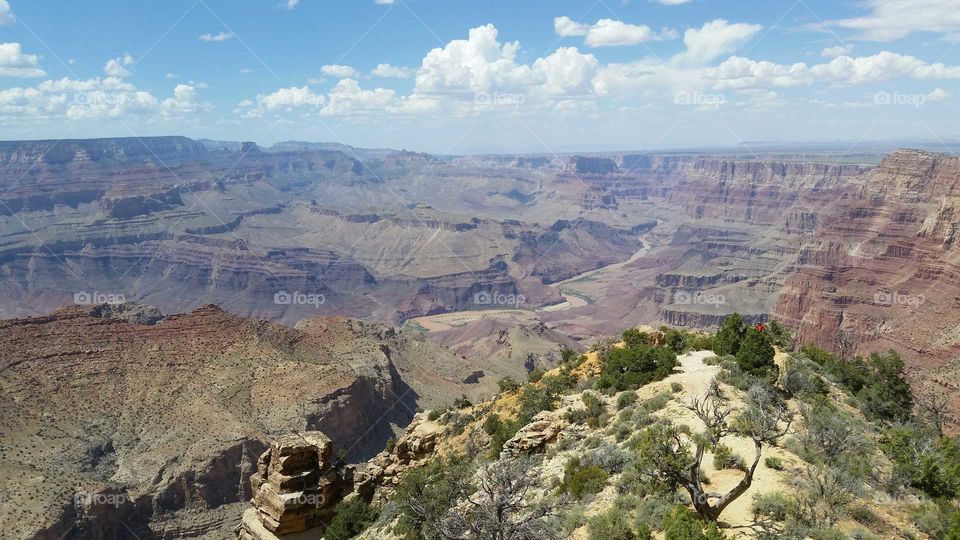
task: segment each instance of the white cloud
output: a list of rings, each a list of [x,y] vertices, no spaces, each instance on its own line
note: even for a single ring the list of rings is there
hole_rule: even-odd
[[[196,93],[196,87],[185,84],[180,84],[175,87],[173,97],[164,100],[161,105],[161,111],[164,115],[171,116],[183,115],[206,111],[212,109],[209,104],[199,102]]]
[[[516,64],[515,59],[520,46],[518,42],[501,44],[498,40],[498,30],[491,24],[471,29],[467,40],[453,40],[442,48],[436,48],[430,51],[423,60],[416,78],[417,91],[423,93],[462,92],[482,92],[496,89],[517,90],[530,82],[532,74],[529,66]]]
[[[217,34],[211,34],[209,33],[200,35],[198,38],[199,40],[207,42],[223,42],[234,38],[236,36],[231,32],[222,31]]]
[[[15,42],[9,43],[0,43],[0,76],[15,77],[42,77],[46,75],[45,71],[39,67],[40,56],[31,54],[24,54],[20,44]]]
[[[827,58],[836,58],[842,56],[847,56],[852,52],[853,48],[851,45],[843,45],[837,46],[824,48],[821,52],[821,56]]]
[[[326,106],[321,110],[321,114],[336,115],[385,110],[395,104],[396,96],[395,91],[388,89],[379,88],[372,90],[364,90],[360,88],[358,81],[351,79],[345,79],[338,82],[336,86],[329,92]]]
[[[863,57],[840,56],[827,63],[808,66],[804,63],[785,65],[739,57],[732,57],[715,68],[705,72],[705,77],[714,81],[714,88],[746,88],[764,86],[784,87],[810,84],[817,81],[833,84],[850,85],[870,84],[900,78],[919,80],[951,80],[960,79],[960,66],[950,66],[940,63],[930,64],[911,56],[884,51],[875,55]]]
[[[668,6],[679,5],[685,4],[690,2],[693,0],[654,0],[659,4]]]
[[[392,5],[394,4],[396,0],[374,0],[375,5]]]
[[[533,65],[533,70],[536,82],[542,91],[550,95],[579,94],[588,93],[591,89],[591,82],[598,69],[599,62],[593,55],[580,53],[576,48],[570,47],[559,49],[550,56],[536,60]]]
[[[286,0],[284,4],[284,8],[288,10],[292,10],[297,7],[300,1],[301,0]]]
[[[583,36],[585,44],[591,47],[607,47],[612,46],[635,45],[650,41],[657,41],[678,38],[676,30],[666,29],[656,32],[646,25],[634,25],[611,19],[601,19],[592,26],[576,22],[565,16],[554,18],[554,29],[557,36],[566,37]]]
[[[371,73],[373,76],[383,78],[409,78],[414,76],[416,72],[415,70],[407,67],[394,66],[390,64],[379,64]]]
[[[307,85],[301,88],[293,87],[280,89],[271,94],[263,95],[258,95],[256,99],[257,108],[261,114],[264,111],[270,112],[282,110],[290,111],[297,108],[304,107],[311,107],[318,108],[326,103],[326,98],[321,94],[315,94]]]
[[[110,77],[116,77],[121,78],[130,76],[131,74],[127,67],[132,66],[134,62],[133,58],[129,53],[125,53],[122,57],[108,60],[104,68],[104,72]]]
[[[563,37],[586,36],[590,29],[590,25],[579,23],[566,16],[562,16],[554,18],[554,27],[556,35]]]
[[[334,64],[330,65],[323,65],[321,68],[321,72],[325,75],[344,79],[349,78],[355,78],[359,76],[357,70],[350,66]]]
[[[943,34],[950,40],[960,39],[960,8],[956,0],[865,0],[865,5],[871,10],[867,16],[829,21],[820,26],[843,28],[854,31],[857,39],[886,42],[903,38],[915,32],[930,32]]]
[[[187,85],[178,85],[172,97],[162,101],[150,93],[138,89],[130,83],[116,77],[81,80],[65,78],[45,81],[34,87],[24,88],[18,87],[0,91],[0,117],[7,119],[46,120],[103,120],[127,117],[154,118],[169,118],[209,110],[210,106],[197,100],[194,89]]]
[[[7,0],[0,0],[0,26],[11,25],[15,24],[16,18],[12,12],[11,8]]]
[[[168,80],[174,80],[180,78],[180,75],[179,75],[175,73],[170,72],[166,73],[165,78]]]
[[[762,25],[742,23],[736,23],[732,24],[723,19],[717,19],[704,24],[700,29],[687,29],[684,34],[685,52],[677,55],[676,59],[682,62],[694,64],[706,64],[726,54],[731,53],[748,41],[762,29]]]

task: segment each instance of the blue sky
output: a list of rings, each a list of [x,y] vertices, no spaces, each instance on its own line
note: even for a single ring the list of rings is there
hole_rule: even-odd
[[[268,144],[289,139],[342,142],[360,146],[386,146],[441,153],[496,152],[559,152],[610,149],[639,150],[737,144],[746,141],[837,141],[922,139],[934,142],[956,140],[960,67],[960,0],[767,1],[677,0],[530,1],[376,0],[190,0],[161,2],[0,0],[0,139],[18,139],[176,134]]]

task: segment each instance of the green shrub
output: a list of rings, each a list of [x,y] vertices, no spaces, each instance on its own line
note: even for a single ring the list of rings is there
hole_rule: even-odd
[[[431,421],[436,421],[440,416],[446,412],[444,409],[433,409],[429,412],[428,416],[428,420]]]
[[[324,539],[329,540],[347,540],[354,537],[362,532],[377,520],[378,512],[360,498],[355,498],[349,501],[342,501],[334,507],[334,516],[324,533]]]
[[[796,502],[779,492],[772,492],[763,494],[756,494],[753,496],[752,509],[755,521],[768,520],[779,523],[784,523],[794,514]]]
[[[873,511],[869,507],[861,505],[851,507],[848,513],[852,519],[861,524],[868,526],[875,526],[879,521],[879,519]]]
[[[669,376],[677,363],[676,354],[668,348],[639,345],[639,346],[611,350],[596,384],[598,388],[619,391],[634,389]]]
[[[582,396],[582,400],[585,405],[585,408],[587,425],[592,428],[596,428],[599,426],[601,418],[605,413],[605,408],[602,401],[594,394],[586,391]]]
[[[767,467],[774,470],[780,471],[784,471],[784,466],[783,462],[780,458],[771,456],[765,458],[764,462]]]
[[[638,397],[636,391],[631,390],[620,393],[617,400],[617,406],[618,410],[622,410],[636,402]]]
[[[494,413],[489,415],[485,420],[483,426],[484,431],[491,437],[490,450],[490,457],[494,459],[498,457],[503,448],[504,444],[512,438],[521,427],[517,421],[502,421],[498,415]]]
[[[396,446],[396,437],[392,437],[387,440],[385,447],[385,451],[388,453],[392,454]]]
[[[671,382],[671,390],[673,393],[677,393],[682,391],[683,389],[683,385],[677,382],[673,382],[672,384]]]
[[[648,496],[640,501],[636,506],[634,511],[638,530],[641,525],[645,525],[654,530],[662,530],[662,526],[666,518],[674,509],[674,505],[666,499],[653,496]]]
[[[725,469],[733,469],[744,470],[746,466],[743,458],[738,455],[734,454],[731,448],[723,444],[717,444],[713,451],[713,458],[714,468],[718,470]]]
[[[720,540],[725,538],[714,523],[706,525],[690,510],[682,506],[677,506],[665,517],[663,528],[665,540]]]
[[[465,394],[462,394],[459,398],[455,399],[452,406],[457,409],[463,409],[472,406],[472,404]]]
[[[546,374],[546,370],[542,368],[534,368],[528,372],[528,382],[538,382]]]
[[[520,384],[511,377],[506,376],[498,380],[498,388],[501,393],[516,391],[520,388]]]
[[[578,500],[589,494],[597,493],[603,489],[609,476],[603,469],[595,465],[583,467],[579,458],[572,458],[567,463],[564,473],[564,477],[559,487],[559,491],[563,493],[568,493]]]
[[[588,527],[589,536],[590,540],[637,540],[637,536],[630,526],[630,522],[625,511],[617,506],[614,506],[604,513],[590,519]]]

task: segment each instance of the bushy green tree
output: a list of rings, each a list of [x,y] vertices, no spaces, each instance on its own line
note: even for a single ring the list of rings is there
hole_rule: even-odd
[[[335,514],[324,534],[325,540],[349,540],[362,532],[374,522],[378,515],[377,511],[362,499],[356,498],[349,501],[342,501],[335,506],[334,510]]]
[[[665,518],[663,528],[665,540],[721,540],[726,537],[720,532],[715,523],[706,524],[684,506],[678,506]]]
[[[627,347],[633,347],[641,345],[650,345],[651,343],[650,334],[643,332],[636,328],[630,328],[623,333],[622,337]]]
[[[742,371],[760,378],[766,377],[777,372],[777,367],[774,362],[775,350],[771,343],[767,332],[762,332],[754,328],[748,328],[738,350],[735,354],[737,362]]]
[[[872,353],[867,363],[867,382],[856,395],[861,402],[864,413],[870,418],[875,420],[902,421],[909,419],[913,408],[913,397],[910,386],[904,375],[904,363],[899,354],[893,349],[884,354]]]
[[[733,313],[724,319],[719,330],[713,340],[714,352],[719,356],[736,355],[739,350],[746,333],[746,327],[742,317],[739,313]]]
[[[883,436],[881,447],[895,465],[895,472],[908,483],[933,497],[960,498],[960,441],[955,437],[939,436],[936,432],[924,427],[913,424],[904,424],[887,429]]]
[[[611,350],[597,382],[597,387],[603,389],[611,388],[617,391],[634,389],[669,376],[672,371],[677,364],[676,354],[668,348],[645,345]]]

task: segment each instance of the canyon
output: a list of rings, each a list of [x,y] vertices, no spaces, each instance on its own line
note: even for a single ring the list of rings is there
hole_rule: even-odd
[[[562,346],[581,353],[597,340],[640,324],[710,329],[735,310],[752,323],[774,317],[796,332],[797,339],[849,357],[894,348],[904,355],[914,387],[948,396],[960,411],[960,310],[960,271],[956,245],[960,208],[960,160],[954,156],[904,148],[888,155],[749,151],[497,156],[447,156],[288,141],[271,147],[173,137],[0,143],[0,360],[0,481],[0,528],[15,538],[112,538],[132,533],[143,538],[228,537],[252,495],[249,479],[273,439],[292,433],[323,431],[351,463],[372,458],[423,409],[495,394],[498,379],[556,365]],[[90,499],[116,501],[108,516],[94,516]]]

